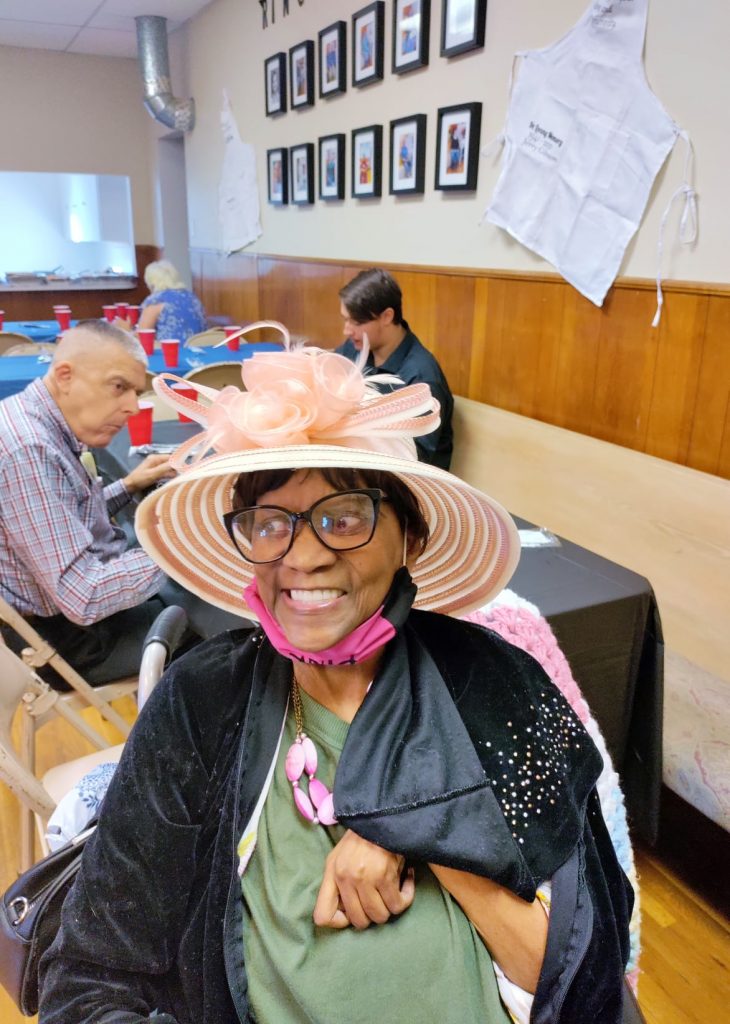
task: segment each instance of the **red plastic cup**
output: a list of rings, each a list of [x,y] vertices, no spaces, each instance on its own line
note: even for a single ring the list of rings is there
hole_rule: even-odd
[[[155,329],[140,329],[137,333],[138,338],[147,355],[153,355],[156,333]]]
[[[177,383],[172,385],[172,389],[179,396],[193,400],[198,400],[198,392],[194,388],[182,383]],[[194,422],[191,418],[178,411],[178,418],[180,422]]]
[[[126,318],[130,323],[133,328],[136,325],[138,321],[140,313],[140,307],[137,305],[127,305],[126,310]]]
[[[107,321],[111,323],[116,319],[117,315],[117,309],[116,305],[103,305],[103,311],[104,315]]]
[[[153,403],[149,401],[139,401],[139,411],[127,419],[127,426],[132,446],[139,446],[151,443],[152,438],[153,420]]]
[[[5,312],[4,310],[0,310],[0,330],[1,332],[4,328],[4,320]]]
[[[235,334],[241,330],[241,326],[232,325],[224,326],[225,336],[227,339],[231,339],[231,335]],[[227,348],[233,351],[238,351],[240,346],[240,337],[238,337],[227,341]]]
[[[71,314],[71,310],[67,308],[65,309],[57,308],[55,311],[55,316],[61,331],[65,331],[70,328]]]
[[[116,316],[120,319],[127,319],[127,315],[128,307],[126,302],[117,302],[116,305]]]
[[[163,355],[164,365],[169,368],[176,368],[178,365],[180,341],[177,339],[165,339],[160,341],[160,343]]]

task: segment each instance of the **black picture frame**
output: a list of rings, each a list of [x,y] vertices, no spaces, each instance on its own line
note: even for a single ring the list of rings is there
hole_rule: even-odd
[[[294,46],[289,49],[289,68],[290,108],[294,110],[308,107],[314,105],[314,44],[312,40],[307,40]]]
[[[314,203],[314,143],[305,143],[289,148],[290,160],[289,187],[290,203],[296,205],[308,205]]]
[[[286,75],[286,56],[284,52],[279,52],[266,59],[264,63],[265,75],[265,92],[266,116],[274,116],[285,113],[287,108]]]
[[[362,199],[381,197],[382,192],[382,146],[383,130],[382,125],[376,124],[353,130],[351,134],[351,194],[353,198]]]
[[[319,98],[328,98],[346,91],[346,23],[341,20],[331,24],[318,33],[319,59]]]
[[[425,114],[417,114],[390,121],[390,195],[420,194],[424,193],[425,168],[426,124],[427,118]]]
[[[401,74],[428,65],[429,61],[430,0],[394,0],[392,20],[392,73]]]
[[[439,108],[437,115],[437,137],[435,183],[435,189],[450,191],[474,191],[477,185],[482,105],[479,101]]]
[[[267,166],[268,202],[273,205],[286,205],[288,201],[288,152],[286,147],[267,149]]]
[[[319,137],[319,198],[324,201],[345,199],[345,143],[346,137],[343,132]]]
[[[362,87],[384,78],[384,35],[385,5],[383,0],[377,0],[352,15],[351,43],[352,51],[352,88]]]
[[[449,57],[483,47],[485,39],[487,0],[443,0],[442,9],[440,56]]]

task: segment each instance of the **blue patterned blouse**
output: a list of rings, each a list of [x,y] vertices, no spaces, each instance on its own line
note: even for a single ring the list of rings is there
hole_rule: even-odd
[[[164,307],[157,321],[156,330],[158,339],[178,339],[182,342],[186,341],[190,336],[205,330],[207,326],[206,316],[201,302],[192,292],[185,289],[167,289],[150,294],[142,303],[141,308],[162,303]]]

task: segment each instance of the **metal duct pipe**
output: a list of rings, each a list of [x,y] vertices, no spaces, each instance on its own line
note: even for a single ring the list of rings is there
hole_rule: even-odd
[[[186,132],[193,128],[195,121],[194,99],[180,100],[172,96],[170,76],[166,24],[167,18],[158,16],[135,16],[137,33],[138,57],[144,85],[144,104],[151,116],[166,126]]]

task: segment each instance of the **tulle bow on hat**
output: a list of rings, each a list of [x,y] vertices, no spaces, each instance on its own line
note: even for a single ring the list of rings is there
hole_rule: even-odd
[[[179,447],[170,462],[178,469],[189,468],[211,453],[223,454],[257,448],[277,448],[294,445],[318,444],[362,448],[415,459],[414,437],[429,433],[439,426],[439,404],[425,383],[404,386],[399,378],[386,374],[363,375],[368,353],[367,339],[356,363],[334,352],[292,342],[288,330],[276,321],[260,321],[243,328],[240,334],[264,327],[278,328],[284,339],[282,352],[259,352],[241,362],[242,389],[230,385],[220,390],[164,372],[153,379],[155,393],[180,412],[202,425],[204,430]],[[168,382],[181,383],[198,391],[198,401],[178,394]],[[385,384],[399,389],[383,395],[378,388]]]

